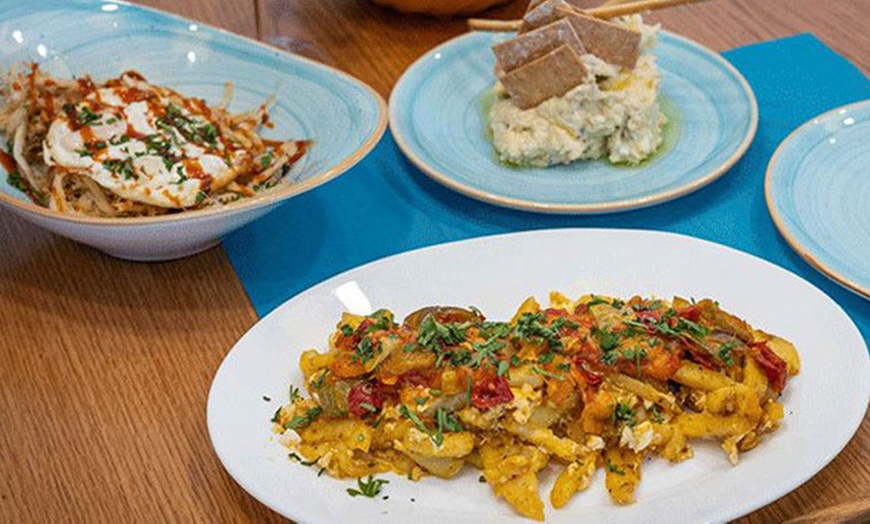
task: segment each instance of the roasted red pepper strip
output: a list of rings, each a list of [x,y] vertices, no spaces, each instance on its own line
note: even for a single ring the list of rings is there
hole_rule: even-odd
[[[354,385],[350,390],[348,394],[348,410],[350,414],[359,418],[364,418],[381,410],[383,406],[384,398],[380,391],[378,385],[371,382],[361,382]],[[371,408],[374,408],[374,412]]]
[[[514,398],[506,378],[485,371],[479,371],[475,375],[471,395],[471,404],[476,408],[483,410],[505,403],[511,402]]]
[[[768,347],[765,342],[751,344],[753,358],[767,377],[771,388],[779,394],[784,390],[787,376],[787,363]]]

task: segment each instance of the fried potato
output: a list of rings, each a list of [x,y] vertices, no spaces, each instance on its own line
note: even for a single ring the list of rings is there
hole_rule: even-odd
[[[737,384],[735,381],[719,373],[709,370],[698,364],[687,361],[682,361],[680,367],[673,377],[673,380],[694,389],[704,391],[712,391]]]
[[[721,416],[708,413],[693,413],[680,415],[676,418],[675,423],[686,437],[693,438],[722,437],[728,437],[745,433],[753,429],[755,422],[740,414]]]
[[[510,419],[506,419],[503,423],[506,430],[511,433],[519,437],[526,442],[533,444],[542,448],[548,452],[568,462],[572,462],[578,459],[579,455],[586,451],[584,446],[568,438],[558,438],[550,428],[533,428]]]
[[[619,447],[610,447],[605,450],[605,485],[613,501],[621,505],[633,503],[635,499],[634,493],[641,477],[640,466],[643,459],[643,454]]]
[[[759,330],[755,330],[753,334],[756,341],[765,341],[770,349],[786,362],[789,376],[797,375],[800,371],[800,358],[794,345],[790,342],[780,337],[763,332]]]
[[[557,478],[550,495],[550,499],[553,506],[558,509],[566,505],[573,497],[578,492],[587,489],[591,483],[592,478],[597,468],[598,453],[593,452],[582,455],[577,461],[570,464],[563,470]]]

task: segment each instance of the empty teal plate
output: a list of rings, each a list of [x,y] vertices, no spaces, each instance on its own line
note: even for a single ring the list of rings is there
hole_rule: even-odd
[[[834,281],[866,298],[870,298],[870,175],[870,100],[830,111],[804,124],[783,141],[772,158],[767,171],[765,188],[768,207],[776,226],[790,245],[809,263]]]
[[[749,147],[757,127],[758,113],[755,97],[745,79],[722,56],[693,42],[663,31],[655,48],[662,75],[663,104],[671,122],[666,130],[666,143],[672,144],[638,168],[620,167],[604,162],[582,162],[546,168],[510,168],[498,162],[493,146],[486,136],[485,100],[494,83],[492,44],[512,34],[470,33],[457,38],[427,53],[407,70],[395,88],[390,99],[390,125],[397,142],[408,158],[434,180],[471,197],[503,206],[550,213],[604,213],[644,207],[677,198],[710,183],[732,166]]]

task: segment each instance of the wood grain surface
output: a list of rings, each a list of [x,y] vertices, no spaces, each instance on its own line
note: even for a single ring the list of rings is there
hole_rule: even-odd
[[[246,494],[223,471],[208,442],[204,409],[210,381],[226,351],[257,319],[221,247],[182,261],[146,265],[119,261],[45,232],[0,210],[0,475],[0,522],[101,522],[132,521],[270,522],[283,520]],[[286,36],[304,44],[299,49],[353,74],[387,96],[404,69],[428,49],[465,31],[464,21],[401,15],[361,0],[149,0],[144,3],[262,40]],[[868,73],[870,69],[870,32],[859,29],[870,24],[870,0],[714,0],[700,5],[677,7],[651,16],[668,28],[718,50],[806,31],[811,31]],[[741,520],[748,523],[781,522],[838,503],[870,496],[870,422],[866,418],[857,436],[827,468],[798,490]],[[485,14],[497,18],[513,18],[521,13],[525,0],[519,0]]]

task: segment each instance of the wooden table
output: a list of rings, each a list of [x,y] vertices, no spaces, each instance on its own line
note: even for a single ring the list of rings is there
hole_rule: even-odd
[[[37,228],[0,209],[0,477],[0,522],[98,521],[278,521],[282,520],[239,488],[223,470],[209,445],[204,414],[210,380],[227,350],[258,319],[221,247],[182,261],[146,265],[118,261]],[[402,16],[358,0],[149,0],[142,2],[261,40],[280,35],[308,41],[323,50],[324,59],[374,86],[385,98],[403,70],[427,49],[465,31],[463,21]],[[715,0],[706,4],[669,9],[652,17],[667,27],[718,50],[810,30],[865,71],[870,71],[870,33],[862,29],[870,23],[870,2],[862,0]],[[870,423],[866,418],[857,436],[827,468],[798,490],[745,518],[745,522],[776,522],[870,493]],[[490,13],[493,17],[516,17],[526,1],[518,0]]]

